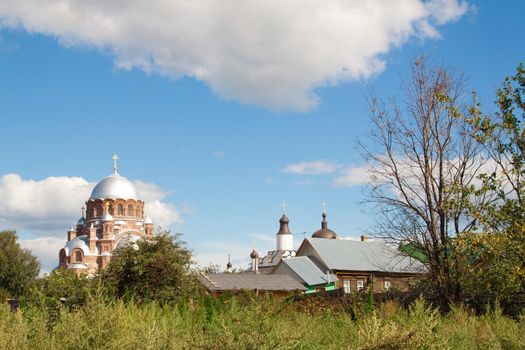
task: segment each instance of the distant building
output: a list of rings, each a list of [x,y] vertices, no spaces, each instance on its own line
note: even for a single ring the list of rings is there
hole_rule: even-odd
[[[154,226],[152,220],[144,214],[144,202],[138,196],[134,185],[126,178],[117,174],[117,164],[118,156],[113,156],[114,164],[113,174],[102,179],[94,188],[89,199],[85,203],[87,211],[82,207],[82,217],[78,220],[76,228],[71,227],[67,234],[67,243],[59,252],[59,266],[75,270],[78,274],[82,273],[91,274],[95,273],[97,269],[106,267],[110,260],[114,249],[129,242],[133,242],[145,236],[152,236]]]
[[[287,275],[266,275],[251,273],[245,273],[233,274],[229,273],[209,274],[201,273],[198,277],[199,280],[210,293],[217,295],[217,294],[237,292],[244,290],[251,291],[258,293],[270,293],[280,295],[287,295],[294,292],[302,292],[306,291],[306,287],[295,279]]]

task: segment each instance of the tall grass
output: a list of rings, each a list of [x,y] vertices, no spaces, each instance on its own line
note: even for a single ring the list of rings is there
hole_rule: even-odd
[[[513,319],[504,316],[498,308],[478,317],[461,308],[454,308],[448,315],[442,315],[419,300],[406,310],[391,302],[383,303],[372,310],[351,314],[348,310],[323,308],[306,311],[293,301],[268,297],[258,298],[240,296],[231,298],[203,298],[168,306],[160,306],[154,303],[143,305],[120,301],[107,302],[101,297],[90,297],[85,306],[76,310],[60,309],[56,315],[43,308],[27,307],[16,313],[11,313],[4,308],[0,312],[0,349],[221,349],[525,349],[525,318]]]

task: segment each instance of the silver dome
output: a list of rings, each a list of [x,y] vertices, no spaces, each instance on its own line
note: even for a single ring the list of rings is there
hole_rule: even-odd
[[[113,175],[106,177],[97,184],[93,190],[91,194],[90,199],[106,199],[108,198],[115,199],[119,198],[124,199],[138,199],[138,197],[134,185],[126,178],[119,175],[113,174]]]

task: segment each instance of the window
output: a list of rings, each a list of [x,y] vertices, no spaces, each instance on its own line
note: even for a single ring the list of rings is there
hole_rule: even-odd
[[[352,281],[349,280],[343,280],[343,285],[344,293],[350,293],[351,291],[351,286],[350,282]]]
[[[384,281],[384,289],[388,291],[389,290],[391,286],[391,282],[389,281]]]
[[[362,280],[358,280],[357,283],[357,290],[360,291],[364,289],[364,281]]]
[[[140,214],[140,210],[138,207],[136,210],[136,216],[138,217],[142,216]]]
[[[130,216],[134,216],[134,209],[132,205],[129,205],[127,211],[127,215]]]
[[[61,249],[59,253],[59,263],[61,264],[65,264],[66,262],[66,254],[64,250],[65,249]]]
[[[82,254],[78,249],[75,253],[75,261],[78,262],[82,262]]]
[[[95,209],[95,216],[97,217],[102,216],[102,207],[101,205],[97,205]]]
[[[119,216],[123,216],[124,214],[124,209],[123,205],[119,204],[118,207],[118,214]]]

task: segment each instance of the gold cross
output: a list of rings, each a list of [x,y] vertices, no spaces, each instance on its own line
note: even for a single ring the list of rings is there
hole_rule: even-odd
[[[117,154],[114,154],[112,158],[114,162],[114,175],[118,175],[117,170],[117,160],[119,160],[119,158]]]
[[[326,203],[324,200],[322,203],[323,211],[323,213],[327,214],[326,213]]]
[[[286,206],[287,206],[285,201],[283,199],[282,208],[282,213],[285,214],[286,212]]]

